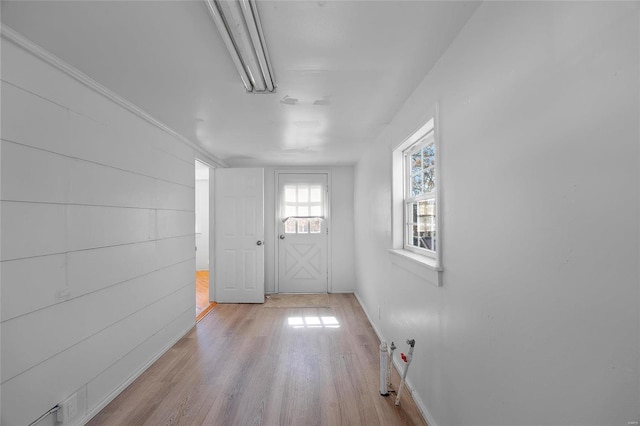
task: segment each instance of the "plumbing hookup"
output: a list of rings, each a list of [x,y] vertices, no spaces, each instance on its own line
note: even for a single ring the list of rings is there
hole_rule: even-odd
[[[391,346],[387,346],[387,343],[383,341],[379,346],[380,352],[380,394],[383,396],[388,396],[391,383],[390,379],[393,360],[393,353],[396,347],[393,341],[391,342]],[[407,354],[401,353],[401,358],[405,365],[400,384],[396,395],[395,405],[399,405],[402,391],[404,387],[408,369],[412,359],[415,343],[415,339],[409,339],[405,342],[409,345],[409,350]]]

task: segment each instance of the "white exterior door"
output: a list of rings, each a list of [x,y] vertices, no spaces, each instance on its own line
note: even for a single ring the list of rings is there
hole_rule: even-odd
[[[220,303],[264,303],[264,194],[263,189],[264,169],[246,169],[216,168],[215,173],[215,234],[215,264],[214,268],[216,301]]]
[[[277,222],[278,236],[278,291],[282,293],[325,293],[328,289],[328,265],[327,261],[328,245],[328,205],[327,174],[303,174],[282,173],[278,175],[278,218]]]

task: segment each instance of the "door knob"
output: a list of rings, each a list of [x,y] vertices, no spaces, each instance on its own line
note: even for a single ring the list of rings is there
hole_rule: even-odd
[[[285,239],[285,235],[282,234],[278,237],[282,240]]]
[[[258,246],[262,245],[262,241],[258,240],[260,241],[256,241],[258,242],[256,243]]]

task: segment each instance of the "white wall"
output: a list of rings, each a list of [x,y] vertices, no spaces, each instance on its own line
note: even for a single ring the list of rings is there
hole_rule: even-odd
[[[194,151],[190,147],[2,37],[2,199],[1,246],[2,420],[3,425],[26,425],[76,391],[79,398],[80,419],[97,408],[138,371],[180,337],[194,324]],[[55,424],[51,417],[41,424]]]
[[[397,343],[413,336],[417,342],[409,377],[418,401],[426,408],[431,425],[508,425],[512,424],[621,425],[640,420],[639,185],[639,16],[638,3],[574,2],[485,2],[355,168],[357,294],[382,337]],[[437,101],[440,109],[444,286],[436,287],[391,263],[387,249],[391,247],[391,149],[422,124]]]
[[[203,270],[209,270],[209,203],[209,179],[198,179],[195,184],[196,198],[196,245],[197,249],[196,254],[196,269],[200,271]]]
[[[319,168],[328,171],[330,175],[329,187],[331,215],[331,254],[331,280],[329,292],[337,293],[344,292],[353,292],[355,288],[354,225],[354,207],[353,196],[354,168],[350,166],[334,166],[336,167]],[[276,279],[275,274],[275,255],[277,247],[275,240],[275,201],[276,187],[275,178],[276,170],[289,170],[283,167],[278,168],[268,167],[265,170],[265,292],[274,292]],[[320,170],[316,168],[295,168],[295,171],[303,173],[309,171]]]

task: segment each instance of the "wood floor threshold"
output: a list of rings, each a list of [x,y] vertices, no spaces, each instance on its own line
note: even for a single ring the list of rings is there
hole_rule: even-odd
[[[197,315],[196,319],[196,323],[198,322],[208,314],[217,304],[216,302],[211,302],[204,310]]]

